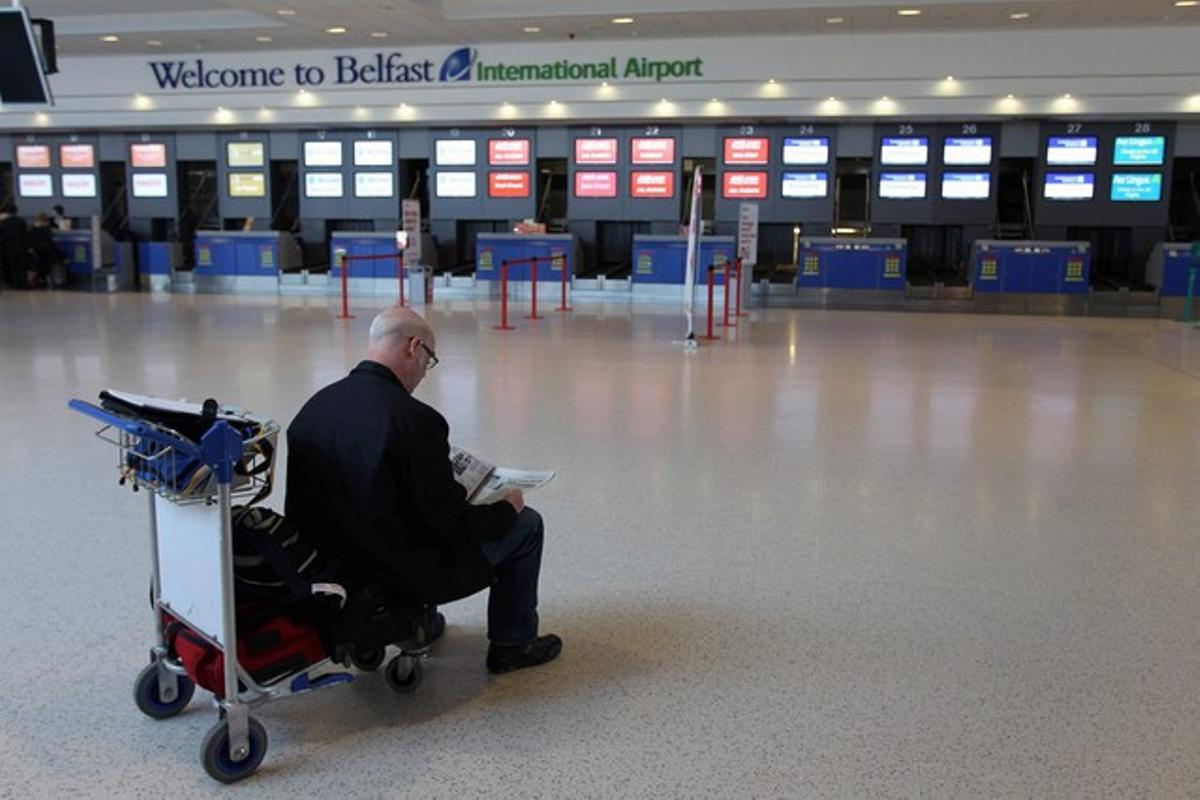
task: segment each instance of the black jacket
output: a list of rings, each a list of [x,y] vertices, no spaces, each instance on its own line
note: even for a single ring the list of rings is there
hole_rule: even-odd
[[[480,550],[479,543],[504,537],[516,522],[517,514],[507,501],[476,507],[467,503],[465,490],[454,480],[449,459],[448,423],[437,411],[412,397],[389,368],[371,361],[363,361],[346,377],[318,391],[302,408],[288,428],[286,514],[315,545],[335,555],[353,575],[374,578],[417,602],[442,603],[468,596],[490,585],[493,572]]]

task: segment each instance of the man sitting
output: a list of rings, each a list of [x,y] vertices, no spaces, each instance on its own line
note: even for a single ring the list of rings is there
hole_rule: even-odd
[[[412,310],[396,307],[378,314],[371,324],[366,358],[344,378],[318,391],[301,409],[287,431],[288,446],[286,514],[318,547],[335,555],[354,574],[372,578],[415,601],[432,605],[463,598],[489,586],[487,668],[495,674],[545,663],[557,657],[563,644],[557,635],[538,635],[537,590],[544,534],[541,516],[525,505],[519,489],[492,505],[468,505],[464,488],[454,480],[449,457],[448,424],[439,412],[411,396],[428,370],[437,364],[435,336],[427,322]],[[440,634],[445,622],[435,614],[432,638]]]

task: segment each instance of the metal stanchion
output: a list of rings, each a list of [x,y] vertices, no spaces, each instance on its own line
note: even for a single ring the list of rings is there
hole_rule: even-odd
[[[398,254],[396,257],[399,280],[399,306],[404,308],[405,304],[405,273],[403,261],[403,254]]]
[[[531,286],[532,290],[531,299],[531,312],[527,319],[537,320],[545,318],[539,316],[537,312],[537,267],[539,258],[537,256],[528,259],[531,267]]]
[[[355,317],[349,313],[348,304],[348,279],[349,261],[354,257],[347,255],[342,255],[341,272],[342,306],[342,313],[335,318],[340,319],[351,319]]]
[[[735,294],[734,317],[746,317],[749,313],[742,311],[743,301],[744,265],[740,257],[735,260]]]
[[[501,324],[493,327],[496,330],[513,330],[514,328],[508,325],[507,314],[507,288],[508,260],[501,261],[501,309],[502,315]]]
[[[561,299],[560,306],[555,310],[561,312],[569,312],[573,310],[568,304],[567,291],[568,293],[567,262],[565,256],[556,256],[551,259],[552,262],[556,260],[560,263],[561,271]]]
[[[714,285],[715,265],[709,265],[707,269],[707,315],[706,334],[697,338],[708,340],[714,340],[720,337],[715,336],[713,331],[714,303]]]
[[[736,321],[730,322],[730,304],[732,285],[731,277],[732,273],[732,263],[727,260],[724,264],[724,306],[723,321],[720,327],[737,327]]]

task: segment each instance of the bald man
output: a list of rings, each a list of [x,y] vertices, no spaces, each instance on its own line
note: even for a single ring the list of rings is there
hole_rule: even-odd
[[[460,599],[489,587],[487,669],[497,674],[552,661],[563,646],[559,636],[538,634],[537,594],[544,530],[540,514],[525,505],[520,490],[498,502],[480,506],[469,505],[463,487],[454,480],[449,459],[448,424],[441,414],[412,395],[428,371],[438,363],[434,333],[424,318],[409,309],[397,307],[379,313],[371,324],[366,357],[346,377],[318,391],[302,408],[288,428],[286,516],[320,547],[334,554],[352,574],[371,578],[417,602],[432,606]],[[441,634],[445,619],[432,610],[432,639]]]

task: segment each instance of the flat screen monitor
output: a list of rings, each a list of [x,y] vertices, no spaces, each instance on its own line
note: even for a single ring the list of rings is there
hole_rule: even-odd
[[[618,153],[618,147],[616,138],[581,138],[575,140],[574,150],[575,156],[575,164],[580,165],[613,165],[617,163]]]
[[[260,198],[265,197],[266,191],[265,175],[260,172],[230,172],[228,176],[228,195],[232,198]]]
[[[969,173],[943,173],[942,180],[941,195],[944,200],[987,200],[990,196],[990,184],[991,176],[989,172]]]
[[[675,179],[674,171],[632,171],[630,177],[630,197],[637,199],[669,199],[674,197]]]
[[[473,198],[477,196],[476,181],[476,173],[472,171],[438,171],[436,178],[435,194],[439,198]]]
[[[306,167],[340,167],[342,163],[342,143],[338,141],[317,140],[315,141],[305,141],[303,145],[304,163]]]
[[[615,198],[617,194],[617,173],[613,171],[579,171],[575,173],[574,188],[574,193],[577,198]]]
[[[993,147],[991,137],[949,137],[944,141],[943,152],[943,164],[947,166],[989,166],[992,162]]]
[[[501,138],[499,139],[490,139],[488,143],[488,165],[493,166],[527,166],[530,162],[530,140],[523,138]]]
[[[391,140],[368,139],[353,141],[353,160],[355,166],[392,166],[394,161],[393,152],[393,144]]]
[[[265,163],[265,147],[262,141],[239,141],[237,142],[228,142],[226,148],[227,166],[236,168],[245,167],[262,167]]]
[[[136,172],[132,174],[131,189],[134,198],[168,198],[168,179],[166,173],[142,172]]]
[[[1050,137],[1048,141],[1046,164],[1053,166],[1091,166],[1096,164],[1098,153],[1098,141],[1096,136],[1081,136],[1079,137]]]
[[[1044,181],[1043,196],[1046,200],[1059,201],[1085,201],[1092,200],[1094,196],[1095,180],[1095,175],[1091,173],[1047,173]]]
[[[366,171],[354,173],[354,192],[356,198],[382,198],[386,199],[394,197],[394,179],[392,171]]]
[[[306,172],[305,177],[305,197],[310,198],[340,198],[344,196],[343,175],[339,172]]]
[[[529,197],[531,192],[531,185],[530,174],[525,171],[491,171],[488,176],[488,197],[496,199],[524,199]]]
[[[673,165],[675,160],[675,139],[671,137],[636,137],[631,139],[630,148],[631,163],[635,165]]]
[[[885,137],[881,140],[880,161],[881,165],[890,166],[902,165],[909,166],[922,166],[928,164],[928,137],[909,137],[905,138]]]
[[[829,139],[825,137],[787,137],[783,140],[782,163],[787,166],[802,165],[826,165],[829,160]]]
[[[924,199],[926,195],[926,174],[919,172],[884,172],[879,175],[879,197],[884,199],[899,200],[911,200]]]
[[[45,169],[51,166],[51,153],[49,145],[18,145],[16,149],[16,157],[17,167],[21,169]]]
[[[63,198],[95,198],[97,194],[97,182],[95,173],[64,173],[61,177],[62,194]]]
[[[93,144],[86,144],[73,143],[59,145],[59,156],[60,166],[64,169],[93,169],[95,165],[95,152]]]
[[[435,143],[435,165],[440,166],[474,166],[476,162],[476,143],[474,139],[437,139]]]
[[[49,104],[52,100],[45,73],[40,44],[25,10],[18,7],[0,8],[0,51],[3,55],[3,67],[0,71],[0,104],[7,105],[30,104]]]
[[[765,171],[728,171],[723,174],[722,183],[722,198],[727,199],[765,199],[767,195],[768,176]]]
[[[1114,144],[1113,165],[1118,166],[1162,166],[1165,160],[1166,139],[1162,136],[1117,136]]]
[[[1113,202],[1159,202],[1162,198],[1163,177],[1161,173],[1113,173],[1110,197]]]
[[[723,160],[725,165],[765,165],[769,163],[769,139],[764,137],[725,137],[723,144]]]
[[[782,197],[792,199],[814,199],[825,198],[828,193],[828,173],[824,171],[812,172],[800,172],[786,171],[782,173],[781,192]]]
[[[52,176],[47,173],[23,173],[18,175],[18,196],[29,198],[48,198],[54,195]]]
[[[166,168],[166,146],[162,143],[132,143],[130,147],[130,163],[132,168]]]

